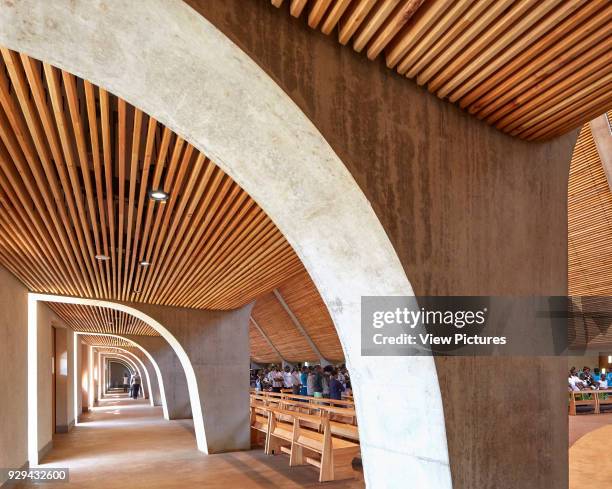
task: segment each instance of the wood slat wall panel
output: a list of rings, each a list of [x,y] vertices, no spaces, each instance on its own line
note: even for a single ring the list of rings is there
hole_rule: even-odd
[[[208,158],[157,121],[108,92],[57,68],[0,47],[0,229],[0,263],[12,271],[31,291],[48,293],[206,309],[231,309],[245,305],[263,293],[272,290],[301,269],[300,261],[284,237],[258,205]],[[165,204],[149,199],[148,190],[162,189],[171,195]],[[96,260],[97,255],[109,256],[107,261]],[[141,261],[149,262],[150,266],[140,266]]]
[[[569,269],[568,276],[569,294],[575,296],[612,296],[612,194],[591,131],[590,125],[586,123],[581,130],[576,144],[571,162],[568,191],[568,223]]]
[[[612,3],[607,0],[428,0],[424,2],[416,0],[293,0],[286,10],[293,16],[307,18],[308,25],[328,35],[337,30],[339,43],[351,43],[357,52],[366,52],[369,59],[375,59],[383,54],[388,67],[426,87],[440,98],[444,98],[511,135],[530,140],[552,138],[578,127],[612,107],[612,52],[611,48]],[[288,4],[272,1],[278,8]]]

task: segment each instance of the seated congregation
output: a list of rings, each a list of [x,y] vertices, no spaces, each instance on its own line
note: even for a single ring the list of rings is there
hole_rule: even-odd
[[[569,415],[586,414],[601,414],[607,412],[612,412],[612,372],[606,372],[595,367],[592,374],[590,368],[586,366],[578,373],[575,367],[571,368],[568,375],[569,409]]]

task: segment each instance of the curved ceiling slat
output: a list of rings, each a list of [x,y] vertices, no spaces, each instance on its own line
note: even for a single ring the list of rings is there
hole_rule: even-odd
[[[568,223],[569,269],[568,278],[569,294],[575,296],[612,296],[612,192],[589,124],[585,124],[580,132],[571,162],[568,192]]]
[[[470,113],[509,134],[530,141],[551,138],[579,127],[612,107],[612,37],[609,32],[612,21],[612,4],[607,0],[468,0],[461,1],[435,0],[420,1],[410,0],[273,0],[272,5],[286,8],[289,14],[306,19],[310,27],[329,35],[335,30],[342,45],[352,43],[354,51],[363,52],[372,60],[383,55],[388,67],[426,87],[429,91],[458,105]]]
[[[0,63],[0,225],[3,231],[0,241],[0,263],[13,271],[32,291],[47,293],[207,309],[232,309],[248,303],[301,270],[300,261],[278,229],[250,197],[209,159],[161,124],[119,98],[71,74],[2,47]],[[160,188],[171,196],[166,203],[154,202],[147,193]]]

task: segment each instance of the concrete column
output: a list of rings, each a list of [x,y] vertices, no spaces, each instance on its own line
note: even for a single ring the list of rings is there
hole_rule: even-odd
[[[319,361],[319,363],[323,368],[330,365],[334,365],[332,363],[327,360],[323,358],[322,357]]]
[[[252,303],[234,311],[208,311],[139,304],[128,304],[144,312],[162,324],[170,331],[183,347],[192,365],[196,378],[204,424],[208,453],[216,453],[246,449],[250,448],[249,407],[249,341],[248,326]],[[166,370],[174,373],[175,378],[180,378],[178,371],[184,376],[183,370],[177,360],[176,366],[170,361],[169,352],[160,351],[156,352],[151,337],[132,337],[152,354],[161,369],[167,401],[172,384],[166,380],[160,360],[166,364]],[[169,371],[168,364],[173,368]]]
[[[76,388],[80,389],[80,395],[82,411],[83,413],[89,411],[89,364],[90,366],[89,357],[89,347],[85,344],[79,344],[79,348],[81,351],[81,366],[79,378],[79,386]]]

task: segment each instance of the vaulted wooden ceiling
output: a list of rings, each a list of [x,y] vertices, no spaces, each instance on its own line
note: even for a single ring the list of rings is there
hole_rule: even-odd
[[[321,359],[318,353],[327,360],[341,362],[344,356],[335,328],[328,311],[311,279],[305,269],[301,267],[300,271],[277,287],[274,292],[265,293],[256,299],[249,325],[250,347],[250,356],[253,361],[262,363],[299,362],[310,361],[317,362]],[[101,335],[82,335],[83,340],[92,345],[109,344],[129,346],[130,342],[102,335],[103,334],[160,336],[158,332],[149,325],[129,314],[107,308],[82,305],[47,302],[48,306],[70,327],[76,332],[100,333]],[[313,349],[307,337],[311,340],[318,352]],[[288,308],[286,310],[280,301],[279,296]],[[304,329],[305,335],[301,332],[300,327]]]
[[[133,346],[129,341],[119,338],[113,336],[95,335],[80,335],[81,340],[86,344],[91,346],[102,347],[114,347],[129,348]]]
[[[0,48],[0,262],[34,292],[207,309],[232,309],[256,300],[251,326],[251,357],[258,361],[318,361],[320,355],[329,360],[341,360],[343,356],[333,323],[313,283],[294,251],[262,209],[230,178],[202,153],[151,117],[104,90],[69,73],[19,53]],[[74,331],[123,335],[159,335],[154,329],[131,315],[106,308],[51,302],[47,303]],[[128,343],[110,336],[82,336],[90,344],[115,345]],[[149,190],[162,189],[171,196],[163,204],[149,198]],[[281,306],[276,294],[282,294],[287,309]]]
[[[319,361],[320,357],[310,344],[307,337],[311,340],[322,357],[330,361],[343,361],[344,355],[335,328],[327,309],[306,270],[302,271],[281,284],[275,291],[259,297],[255,304],[250,325],[251,356],[254,361],[265,363],[278,363],[284,360],[291,362]],[[299,325],[296,325],[290,314],[294,315]],[[305,331],[306,337],[300,330],[300,326]],[[287,305],[286,310],[281,300]]]
[[[68,325],[75,331],[79,332],[135,335],[159,336],[158,332],[150,326],[141,320],[127,313],[104,307],[98,307],[75,304],[69,304],[54,302],[47,302],[48,306]]]
[[[575,296],[612,296],[612,194],[600,156],[589,124],[585,124],[580,132],[571,161],[568,194],[568,220],[569,272],[568,276],[569,294]],[[612,113],[608,113],[608,117],[612,125]]]
[[[382,57],[389,68],[425,87],[431,92],[458,105],[476,117],[511,135],[530,140],[552,138],[578,127],[612,107],[612,3],[608,0],[282,0],[271,0],[272,5],[285,8],[290,15],[303,18],[311,28],[337,36],[339,42],[365,54],[371,61]]]
[[[229,309],[244,305],[262,293],[270,290],[301,269],[300,261],[278,229],[251,197],[204,155],[160,123],[107,91],[62,70],[2,47],[0,69],[0,263],[23,281],[31,291],[197,308]],[[147,192],[161,188],[171,196],[165,204],[150,199]],[[107,256],[109,260],[99,261],[95,256]]]

